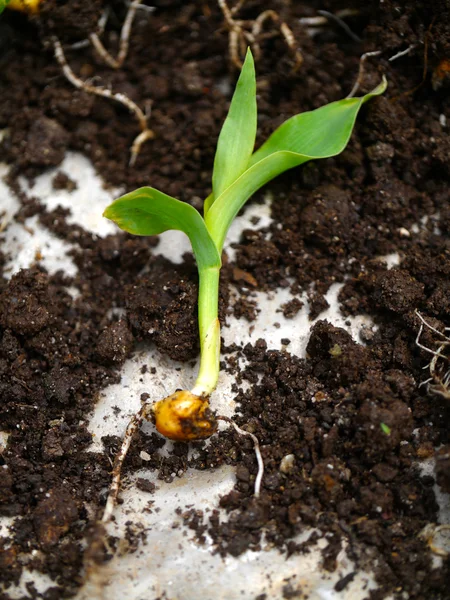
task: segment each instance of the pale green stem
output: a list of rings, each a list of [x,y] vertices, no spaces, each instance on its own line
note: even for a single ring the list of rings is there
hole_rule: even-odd
[[[199,270],[198,314],[200,343],[201,354],[199,371],[195,385],[191,392],[199,396],[208,396],[213,392],[216,387],[219,374],[220,352],[220,326],[218,318],[219,281],[220,271],[220,267],[213,267]]]

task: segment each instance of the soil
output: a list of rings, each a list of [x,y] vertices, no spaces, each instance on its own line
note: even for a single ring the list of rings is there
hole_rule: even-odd
[[[332,283],[344,283],[338,300],[345,315],[370,313],[376,325],[357,340],[323,320],[313,324],[305,360],[284,351],[270,350],[264,341],[224,349],[224,365],[236,378],[237,422],[259,438],[266,470],[260,499],[251,495],[257,467],[251,442],[229,430],[214,437],[210,445],[197,444],[199,457],[188,464],[187,446],[179,443],[164,464],[158,452],[165,441],[157,435],[137,434],[125,467],[157,469],[164,480],[186,467],[213,468],[225,463],[236,465],[236,487],[219,502],[230,514],[225,524],[217,511],[207,517],[196,511],[184,519],[201,540],[207,531],[219,553],[236,555],[260,547],[261,535],[287,553],[306,552],[317,536],[300,546],[292,538],[311,525],[324,532],[329,543],[323,554],[323,567],[332,572],[344,540],[357,568],[374,568],[379,587],[367,598],[449,599],[450,558],[435,568],[426,542],[418,536],[426,524],[439,519],[434,484],[449,492],[449,400],[420,386],[430,355],[415,344],[421,316],[441,333],[450,323],[449,95],[450,9],[447,2],[298,2],[247,0],[239,17],[252,20],[265,9],[276,9],[291,28],[305,63],[295,72],[293,56],[274,26],[261,43],[258,72],[259,142],[287,117],[345,96],[353,86],[361,53],[380,49],[381,55],[366,62],[362,91],[374,88],[383,72],[389,81],[388,93],[364,107],[349,146],[341,156],[295,169],[271,183],[273,224],[262,230],[246,230],[222,272],[221,321],[231,312],[251,322],[260,310],[249,292],[290,287],[295,297],[308,290],[312,320],[327,307],[324,295]],[[189,361],[198,353],[196,310],[197,273],[191,255],[179,266],[152,255],[157,238],[142,239],[120,234],[101,239],[66,221],[68,210],[47,211],[37,200],[20,193],[19,223],[34,214],[54,234],[73,243],[78,276],[48,275],[38,264],[0,282],[0,430],[10,432],[7,447],[1,455],[0,515],[16,517],[10,538],[0,538],[0,599],[6,600],[25,566],[48,573],[55,585],[40,598],[50,599],[72,597],[83,581],[83,540],[105,500],[101,492],[110,482],[110,461],[121,440],[104,438],[104,452],[87,452],[92,439],[86,424],[101,389],[120,380],[120,367],[142,339],[175,359]],[[238,76],[228,60],[228,35],[216,2],[153,1],[154,12],[139,11],[133,28],[129,54],[122,68],[114,72],[87,46],[69,49],[94,30],[105,5],[111,9],[103,40],[108,48],[116,48],[124,11],[123,3],[80,0],[46,0],[39,15],[30,17],[6,11],[0,19],[0,128],[9,128],[0,150],[11,167],[9,183],[16,192],[18,173],[31,179],[47,168],[59,166],[67,149],[87,154],[107,184],[129,190],[148,183],[199,208],[209,190],[216,140],[230,100],[225,80]],[[128,166],[130,146],[139,131],[135,119],[120,105],[72,88],[54,59],[50,40],[56,35],[64,44],[73,71],[129,96],[141,107],[152,100],[151,126],[156,140],[145,142],[133,168]],[[359,42],[333,21],[311,37],[297,18],[352,7],[356,13],[346,20]],[[416,461],[436,455],[436,477],[422,475]],[[279,310],[294,320],[303,302],[297,296]],[[54,189],[73,189],[74,181],[60,173],[53,181]],[[420,341],[430,349],[442,342],[426,327]],[[398,253],[402,262],[390,270],[378,257]],[[344,594],[353,573],[335,585]],[[235,354],[246,356],[248,366],[240,371]],[[242,294],[230,307],[230,285]],[[126,309],[123,318],[111,316],[113,307]],[[287,583],[284,597],[299,594]],[[143,462],[139,453],[144,445],[150,460]],[[79,290],[76,300],[67,291],[68,285]],[[388,60],[409,47],[408,54]],[[27,598],[38,597],[31,586]]]

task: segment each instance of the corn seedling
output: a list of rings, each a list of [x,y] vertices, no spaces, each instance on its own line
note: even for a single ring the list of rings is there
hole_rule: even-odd
[[[104,216],[115,222],[121,229],[136,235],[156,235],[171,229],[183,231],[190,240],[197,264],[199,276],[198,315],[201,355],[197,380],[192,390],[178,391],[155,404],[152,411],[158,431],[172,440],[185,441],[207,438],[217,429],[217,422],[209,407],[209,397],[216,387],[219,375],[220,331],[218,316],[218,296],[222,249],[228,229],[244,204],[256,191],[283,172],[311,160],[338,155],[347,145],[359,110],[364,103],[374,96],[382,94],[386,88],[385,79],[376,89],[362,97],[338,101],[315,110],[294,116],[281,125],[257,151],[253,153],[257,126],[256,85],[253,54],[248,50],[227,117],[218,140],[212,179],[212,192],[204,201],[204,217],[193,207],[150,187],[143,187],[116,200],[104,211]]]
[[[385,78],[376,89],[362,97],[342,100],[290,118],[278,128],[255,153],[254,148],[257,126],[256,83],[253,55],[249,49],[233,96],[228,114],[219,136],[214,164],[211,193],[204,202],[204,216],[191,206],[150,187],[143,187],[116,200],[105,210],[104,216],[115,222],[123,231],[143,236],[157,235],[168,230],[180,230],[187,235],[191,243],[199,274],[198,317],[201,355],[198,375],[193,390],[180,390],[154,404],[145,403],[129,422],[121,447],[115,459],[107,502],[102,520],[102,528],[111,518],[119,490],[121,469],[133,436],[144,420],[154,419],[157,430],[167,438],[177,441],[188,441],[209,438],[217,429],[219,419],[230,423],[238,433],[252,437],[258,466],[254,487],[254,495],[259,496],[264,467],[258,441],[254,435],[240,428],[228,417],[214,415],[208,401],[218,382],[220,363],[220,327],[218,315],[219,281],[222,250],[228,230],[236,216],[249,198],[259,189],[283,172],[311,160],[335,156],[345,148],[350,138],[357,115],[362,105],[371,98],[384,92],[387,85]]]

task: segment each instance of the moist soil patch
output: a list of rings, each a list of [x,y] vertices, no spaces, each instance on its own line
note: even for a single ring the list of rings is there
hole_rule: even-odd
[[[246,230],[235,248],[235,259],[224,266],[221,287],[221,319],[225,323],[231,311],[248,326],[260,309],[249,290],[273,290],[290,287],[295,297],[279,311],[293,320],[301,307],[300,293],[309,290],[310,318],[315,320],[326,307],[325,293],[334,282],[344,283],[338,300],[345,315],[369,313],[375,324],[356,340],[324,320],[314,323],[304,360],[284,351],[270,350],[264,341],[224,348],[224,367],[236,377],[237,423],[259,437],[266,469],[260,499],[251,495],[257,466],[250,441],[228,430],[214,437],[209,445],[197,444],[197,459],[188,462],[187,446],[180,443],[164,462],[158,451],[165,442],[157,435],[136,435],[124,473],[146,466],[167,480],[189,466],[204,469],[236,464],[236,486],[219,504],[229,513],[226,524],[218,514],[185,513],[185,522],[202,538],[207,531],[219,553],[236,555],[261,546],[261,536],[288,554],[306,552],[317,536],[298,546],[292,538],[311,525],[322,531],[329,543],[323,553],[323,567],[332,572],[344,541],[355,568],[375,570],[379,588],[366,594],[371,598],[449,599],[449,557],[435,568],[427,543],[419,535],[426,524],[438,522],[434,483],[450,492],[449,433],[450,400],[421,386],[430,355],[415,344],[422,317],[441,333],[450,325],[449,93],[450,13],[447,2],[294,2],[247,0],[238,16],[251,21],[266,9],[274,9],[290,27],[303,56],[303,65],[295,71],[292,52],[274,26],[267,24],[258,62],[259,141],[290,115],[342,98],[352,89],[362,52],[379,50],[382,54],[366,61],[361,90],[373,89],[384,72],[389,80],[389,92],[364,107],[349,146],[341,156],[293,170],[270,184],[273,223],[265,229]],[[190,255],[178,266],[152,254],[157,239],[139,239],[120,234],[101,239],[66,221],[68,210],[47,211],[37,200],[20,192],[21,209],[14,219],[20,222],[33,215],[54,234],[75,244],[72,254],[79,271],[75,277],[46,273],[38,264],[0,281],[0,429],[10,434],[1,456],[0,513],[16,518],[10,537],[0,539],[1,600],[26,567],[48,573],[55,585],[41,596],[30,585],[27,597],[60,598],[72,596],[83,582],[83,540],[102,507],[119,438],[104,438],[104,452],[88,452],[91,436],[86,425],[101,388],[120,380],[120,367],[139,341],[151,342],[172,358],[189,362],[198,352],[196,309],[197,271]],[[148,183],[199,208],[209,189],[216,141],[237,73],[228,60],[228,33],[216,2],[154,1],[154,12],[139,11],[132,30],[128,57],[120,70],[110,69],[86,43],[70,48],[94,31],[105,6],[110,14],[102,39],[115,52],[125,12],[122,2],[45,1],[40,15],[30,17],[6,11],[0,19],[0,127],[9,129],[2,143],[2,159],[10,164],[9,184],[17,192],[17,175],[31,178],[60,163],[68,149],[87,155],[107,184],[129,190]],[[133,168],[128,165],[130,146],[139,131],[135,119],[120,105],[72,88],[53,57],[52,36],[60,38],[73,71],[129,96],[141,107],[152,101],[150,124],[156,138],[144,144]],[[353,35],[333,20],[311,33],[298,19],[352,7],[353,13],[346,21]],[[422,476],[417,461],[436,456],[436,476]],[[428,348],[438,348],[440,337],[426,327],[420,342]],[[62,173],[54,178],[54,189],[72,189],[75,183]],[[379,256],[399,254],[400,264],[390,270]],[[241,293],[234,306],[229,305],[231,284]],[[344,595],[352,573],[335,586]],[[123,318],[110,317],[114,308],[126,309]],[[144,446],[151,459],[143,463],[139,450]],[[240,369],[235,356],[244,356],[247,367]],[[286,584],[286,599],[299,592]],[[445,375],[446,348],[438,372]],[[69,285],[79,292],[76,299],[66,291]]]

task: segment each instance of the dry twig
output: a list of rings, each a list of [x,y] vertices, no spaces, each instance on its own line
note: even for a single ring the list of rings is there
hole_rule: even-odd
[[[62,69],[64,75],[73,86],[88,93],[113,100],[125,106],[136,118],[140,126],[141,132],[135,139],[131,147],[131,154],[129,164],[133,166],[140,151],[142,144],[146,141],[154,138],[154,132],[148,128],[147,120],[148,116],[127,96],[121,93],[115,93],[104,87],[92,85],[80,79],[72,70],[68,64],[61,44],[57,37],[53,37],[54,54]]]

